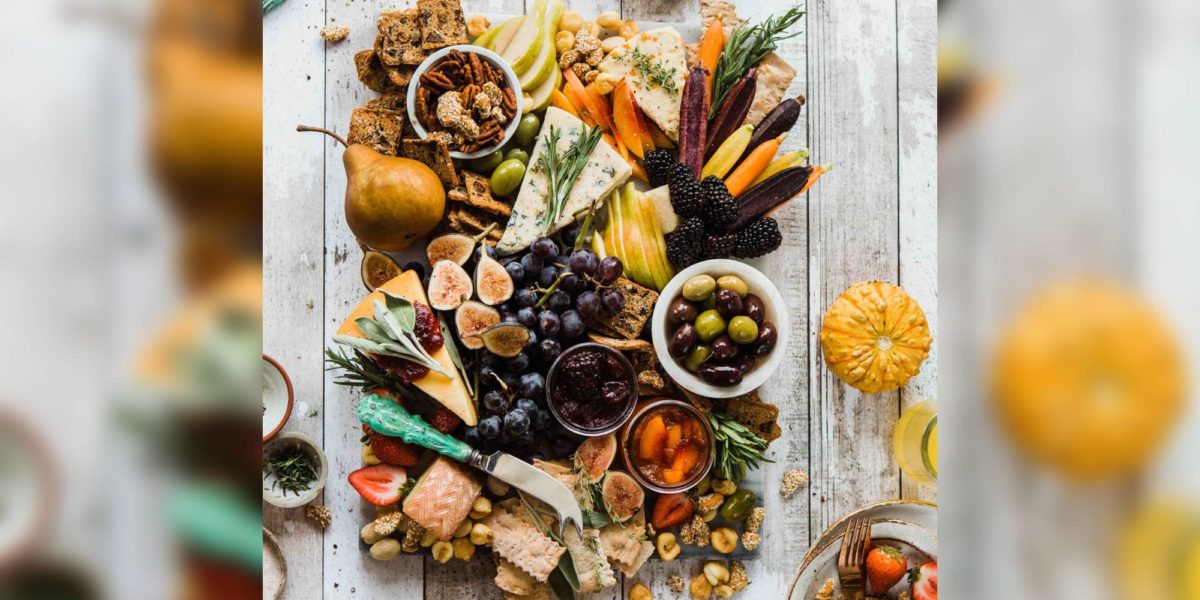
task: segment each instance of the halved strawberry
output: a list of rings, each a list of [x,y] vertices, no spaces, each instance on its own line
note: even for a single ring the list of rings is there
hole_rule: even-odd
[[[378,506],[385,506],[398,502],[407,477],[405,469],[391,465],[381,464],[363,468],[350,473],[348,477],[349,484],[365,499]]]
[[[385,464],[403,467],[410,467],[416,465],[421,455],[421,447],[404,442],[398,438],[391,437],[376,433],[372,433],[369,443],[375,456]]]
[[[908,569],[907,559],[897,548],[885,545],[874,546],[866,558],[866,571],[871,591],[876,594],[881,594],[887,591],[903,578]]]
[[[443,433],[449,433],[455,430],[461,423],[461,419],[451,411],[445,407],[441,407],[436,411],[431,420],[431,424],[438,430]]]
[[[937,562],[928,562],[918,567],[914,567],[909,574],[909,581],[912,587],[912,595],[915,600],[937,600]]]

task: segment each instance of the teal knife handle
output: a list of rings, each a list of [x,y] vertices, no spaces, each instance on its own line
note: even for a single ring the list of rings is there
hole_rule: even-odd
[[[437,430],[417,416],[410,413],[394,400],[371,394],[363,397],[358,408],[358,417],[361,422],[366,424],[374,431],[383,435],[400,438],[404,442],[424,447],[461,462],[466,462],[474,450],[469,445]]]

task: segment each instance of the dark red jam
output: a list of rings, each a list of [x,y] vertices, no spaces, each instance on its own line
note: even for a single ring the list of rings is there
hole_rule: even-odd
[[[584,348],[565,355],[551,384],[550,395],[553,406],[559,417],[568,424],[583,430],[598,430],[612,426],[622,419],[636,400],[636,386],[633,372],[629,365],[613,352],[607,352],[590,348]]]

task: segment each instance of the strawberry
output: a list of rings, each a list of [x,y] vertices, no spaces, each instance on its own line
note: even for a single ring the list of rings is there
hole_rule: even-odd
[[[928,562],[918,567],[914,567],[909,573],[909,581],[912,587],[912,595],[915,600],[937,600],[937,562]]]
[[[385,464],[403,467],[410,467],[416,465],[420,457],[421,451],[419,447],[402,441],[398,438],[390,437],[374,432],[370,437],[370,445],[375,456]]]
[[[866,558],[866,571],[871,591],[876,594],[882,594],[891,588],[902,579],[908,569],[907,558],[895,547],[883,545],[877,545],[869,552]]]
[[[449,433],[456,429],[461,423],[459,417],[445,407],[441,407],[435,413],[432,418],[431,423],[436,429],[443,433]]]
[[[398,467],[384,464],[380,464],[359,469],[349,474],[348,479],[351,486],[365,499],[375,505],[382,506],[393,504],[399,501],[407,476],[405,469]]]

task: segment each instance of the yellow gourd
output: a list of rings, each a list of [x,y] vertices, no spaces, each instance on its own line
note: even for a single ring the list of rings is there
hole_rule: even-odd
[[[825,314],[820,335],[826,365],[837,376],[852,387],[867,393],[883,392],[903,387],[911,377],[917,374],[921,364],[928,355],[932,341],[925,315],[917,303],[900,287],[882,282],[875,281],[855,284],[842,293],[831,305]]]

